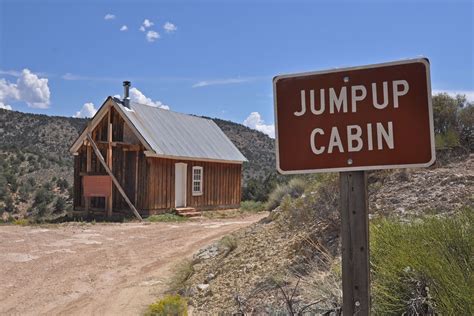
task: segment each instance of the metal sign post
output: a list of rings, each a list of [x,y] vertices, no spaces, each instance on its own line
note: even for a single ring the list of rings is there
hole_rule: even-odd
[[[277,76],[273,79],[276,134],[276,167],[281,174],[296,174],[326,172],[340,172],[340,200],[342,248],[343,305],[343,315],[370,315],[370,301],[368,209],[366,170],[423,167],[431,166],[435,160],[433,117],[431,98],[430,65],[427,58],[418,58],[373,65]]]

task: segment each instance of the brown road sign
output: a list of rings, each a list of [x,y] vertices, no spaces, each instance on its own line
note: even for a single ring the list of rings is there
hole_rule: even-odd
[[[331,172],[429,166],[435,162],[433,119],[431,100],[430,71],[428,59],[421,58],[366,66],[315,72],[277,76],[273,79],[276,133],[277,159],[277,169],[284,174],[290,174],[320,172]]]

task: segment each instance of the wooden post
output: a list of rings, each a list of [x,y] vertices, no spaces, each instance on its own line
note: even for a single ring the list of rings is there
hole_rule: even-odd
[[[112,132],[111,113],[111,109],[109,109],[108,116],[107,143],[108,141],[107,148],[107,165],[112,171]],[[106,205],[106,214],[107,218],[112,216],[113,204],[113,194],[112,194],[107,198]]]
[[[92,152],[91,147],[88,143],[86,147],[86,173],[88,174],[91,172],[92,168],[91,159],[92,161]],[[89,197],[85,197],[85,207],[87,215],[89,213],[91,198]]]
[[[137,205],[138,203],[138,168],[139,158],[139,154],[138,150],[135,154],[135,178],[134,195],[134,204]]]
[[[340,172],[340,201],[342,229],[342,266],[343,300],[343,315],[369,315],[370,309],[370,281],[369,258],[368,206],[367,189],[367,180],[365,171],[356,171],[352,172]]]

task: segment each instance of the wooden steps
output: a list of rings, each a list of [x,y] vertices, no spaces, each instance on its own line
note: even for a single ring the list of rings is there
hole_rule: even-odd
[[[191,207],[184,207],[182,208],[177,208],[176,210],[178,215],[185,217],[191,218],[195,217],[199,217],[201,216],[201,212]]]

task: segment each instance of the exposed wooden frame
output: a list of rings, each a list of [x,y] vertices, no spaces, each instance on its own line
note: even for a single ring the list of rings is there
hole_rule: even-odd
[[[110,108],[108,112],[107,139],[107,166],[112,170],[112,139],[113,138],[112,129],[111,114],[112,108]],[[113,198],[112,193],[111,195],[107,197],[106,208],[106,214],[107,218],[112,216],[113,204]]]
[[[83,145],[84,140],[87,139],[87,134],[96,127],[113,107],[121,117],[127,124],[145,149],[152,151],[152,148],[139,132],[133,124],[123,112],[123,111],[120,107],[112,97],[108,97],[96,114],[89,123],[88,127],[83,131],[70,148],[70,152],[73,154],[77,153],[81,145]]]
[[[136,151],[135,156],[135,177],[134,200],[136,206],[138,202],[138,176],[139,158],[139,153],[140,152]]]
[[[91,146],[87,145],[86,148],[86,172],[89,173],[91,172],[91,168],[92,162],[91,163],[92,158],[92,155]],[[90,207],[91,199],[90,197],[85,197],[85,208],[86,212],[88,212]]]
[[[117,189],[120,193],[133,212],[136,217],[141,221],[143,221],[142,217],[140,215],[135,207],[131,202],[123,189],[118,181],[113,174],[111,170],[105,161],[97,146],[93,140],[90,134],[88,132],[87,137],[98,159],[103,166],[104,168],[111,178]]]
[[[133,144],[122,142],[112,141],[110,144],[112,147],[116,147],[121,148],[125,151],[140,151],[141,147],[141,145],[139,144]],[[96,141],[96,143],[99,147],[102,146],[109,146],[109,141]]]

